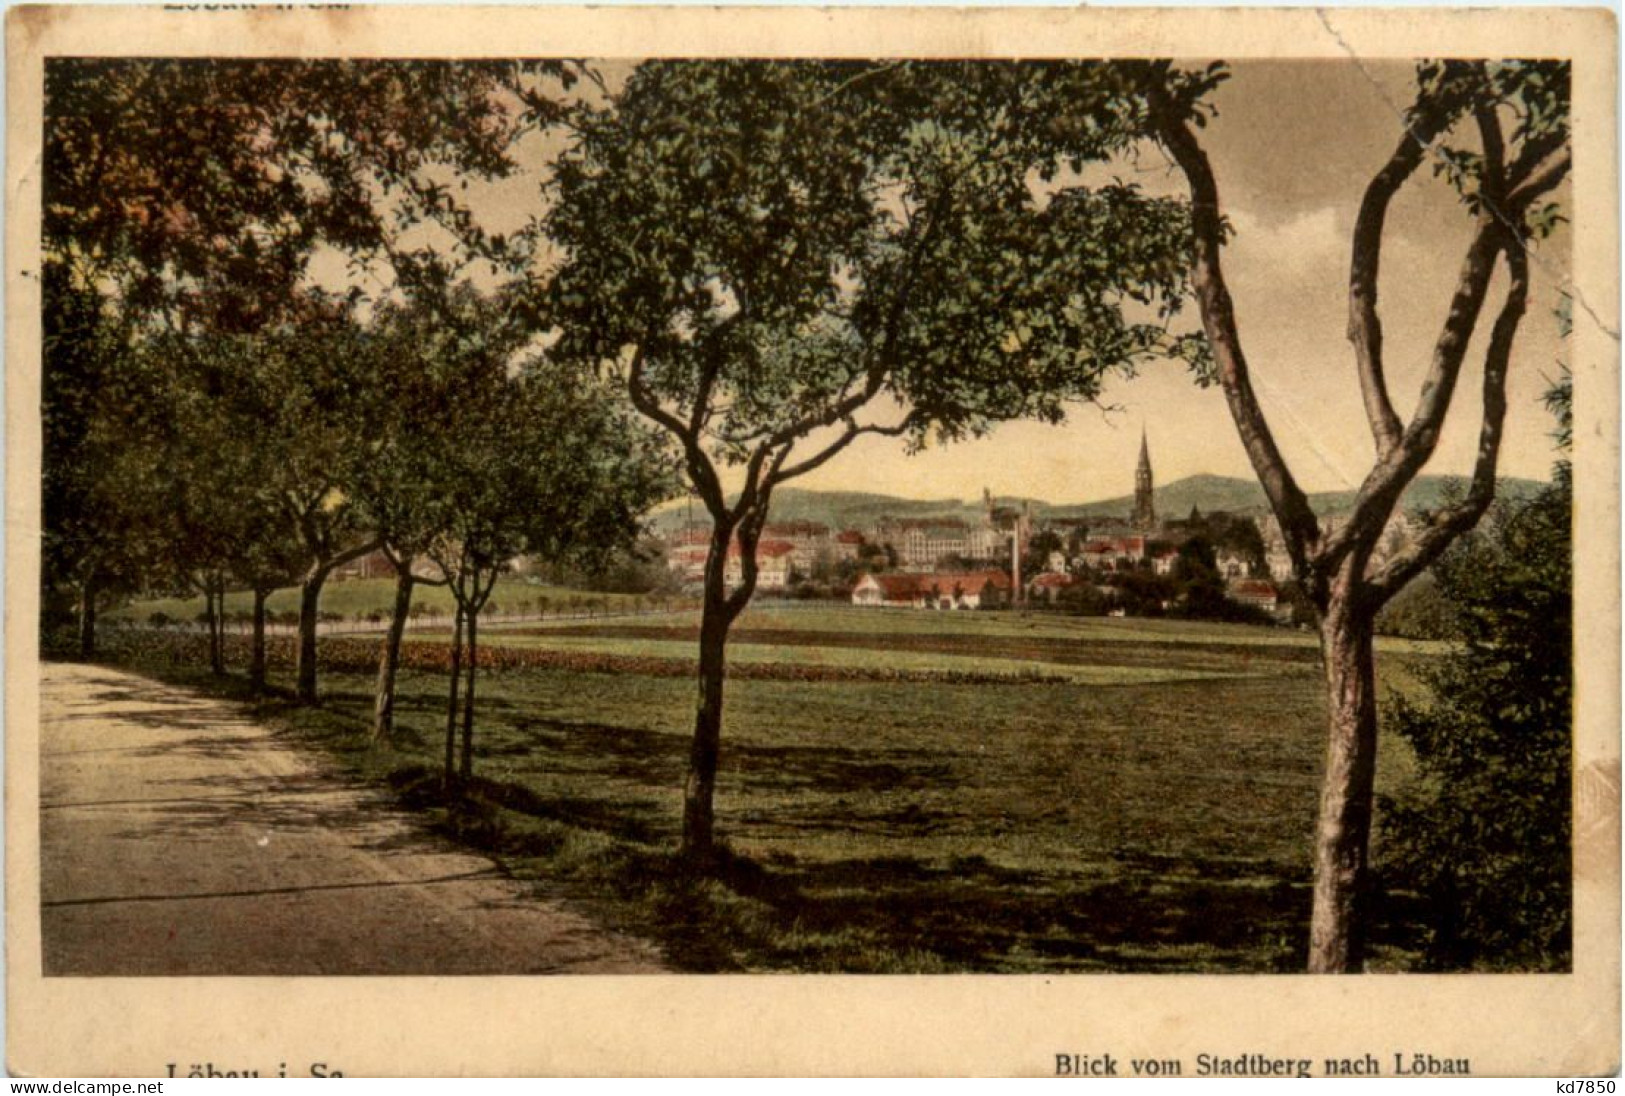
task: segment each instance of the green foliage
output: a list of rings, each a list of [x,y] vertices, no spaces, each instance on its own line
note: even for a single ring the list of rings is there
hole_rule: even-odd
[[[319,248],[335,249],[360,266],[384,259],[405,289],[434,289],[458,263],[478,260],[499,271],[528,265],[533,238],[489,237],[433,178],[438,171],[485,179],[512,171],[511,144],[521,134],[556,119],[558,111],[544,91],[569,85],[575,71],[559,62],[421,62],[248,60],[52,59],[45,71],[43,217],[46,593],[172,586],[195,567],[230,568],[253,583],[285,580],[291,562],[287,544],[261,534],[288,527],[283,508],[291,494],[303,497],[305,520],[347,534],[326,501],[347,502],[335,442],[368,428],[355,414],[354,334],[340,334],[361,294],[333,303],[309,291],[310,261]]]
[[[454,576],[459,569],[497,571],[522,552],[550,561],[571,561],[590,570],[602,570],[613,552],[633,547],[645,512],[673,490],[672,470],[662,441],[645,428],[598,378],[551,363],[515,359],[492,310],[501,305],[466,295],[442,308],[434,320],[439,337],[427,354],[414,354],[407,360],[434,393],[430,429],[405,431],[403,441],[415,474],[387,476],[384,494],[414,491],[418,527],[433,532],[429,552]]]
[[[511,146],[516,137],[559,116],[544,88],[572,83],[574,70],[559,62],[412,62],[349,60],[258,60],[62,59],[49,62],[45,75],[44,233],[47,261],[70,265],[83,283],[112,278],[122,299],[142,310],[174,305],[216,330],[250,330],[263,324],[298,283],[316,243],[326,243],[352,255],[390,254],[404,282],[431,283],[444,272],[448,253],[498,263],[515,262],[512,243],[484,234],[431,168],[489,179],[512,171]],[[429,221],[445,233],[432,245],[398,246],[402,228]]]
[[[1460,629],[1454,604],[1442,593],[1431,573],[1424,573],[1401,590],[1379,611],[1376,624],[1378,634],[1428,640],[1451,640],[1459,638]]]
[[[1188,235],[1184,208],[1119,183],[1102,187],[1032,183],[1123,149],[1135,134],[1124,77],[1108,66],[1067,65],[673,62],[641,65],[614,108],[582,119],[582,140],[558,165],[551,233],[572,256],[552,288],[553,317],[564,329],[556,354],[614,363],[634,349],[648,391],[702,426],[707,447],[724,462],[744,462],[761,440],[840,423],[883,391],[907,405],[909,433],[971,434],[1015,416],[1058,420],[1067,400],[1094,396],[1107,373],[1168,349],[1167,319],[1178,309]]]
[[[1564,480],[1535,498],[1498,511],[1434,567],[1439,588],[1455,608],[1465,647],[1423,676],[1431,695],[1425,700],[1397,698],[1390,705],[1391,726],[1417,753],[1419,779],[1409,793],[1386,805],[1382,844],[1391,885],[1420,894],[1429,928],[1426,962],[1435,968],[1568,969],[1572,926],[1571,829],[1572,673],[1570,491]]]
[[[132,348],[129,332],[95,292],[72,284],[64,268],[47,266],[44,272],[43,342],[46,365],[42,377],[42,581],[46,612],[64,607],[85,587],[113,592],[138,586],[153,549],[158,440],[166,430],[163,406],[149,397],[150,381]]]

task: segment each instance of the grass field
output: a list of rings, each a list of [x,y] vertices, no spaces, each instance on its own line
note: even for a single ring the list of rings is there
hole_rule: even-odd
[[[686,878],[673,860],[695,686],[686,677],[535,669],[482,675],[477,740],[478,806],[447,813],[434,794],[444,715],[444,676],[415,670],[401,678],[399,742],[387,750],[365,745],[371,675],[328,673],[320,712],[267,705],[265,715],[288,722],[357,771],[385,781],[463,836],[497,850],[516,874],[564,887],[614,921],[658,937],[678,964],[696,970],[987,971],[1261,971],[1301,969],[1307,928],[1309,851],[1324,733],[1318,653],[1312,635],[1240,626],[996,613],[947,614],[791,607],[749,611],[736,626],[729,659],[1011,671],[1009,683],[735,680],[729,684],[717,826],[734,854],[719,878]],[[694,619],[683,615],[489,630],[486,643],[693,659]],[[1406,689],[1424,649],[1398,644],[1378,655],[1384,683]],[[1403,924],[1379,925],[1375,966],[1404,966],[1408,948]],[[1408,777],[1408,756],[1398,742],[1383,742],[1379,788],[1391,789]]]

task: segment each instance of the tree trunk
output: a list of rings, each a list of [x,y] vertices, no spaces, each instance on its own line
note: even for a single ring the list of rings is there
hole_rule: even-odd
[[[414,580],[411,570],[411,557],[402,556],[399,564],[396,593],[392,618],[381,655],[376,692],[374,722],[372,736],[375,742],[387,741],[392,737],[394,721],[395,684],[400,658],[401,644],[410,611]]]
[[[262,692],[266,684],[266,602],[269,591],[259,588],[254,588],[253,595],[251,656],[250,663],[250,683],[255,692]]]
[[[462,646],[463,612],[460,604],[455,611],[454,633],[451,651],[450,678],[446,723],[443,789],[449,794],[455,779],[455,749]]]
[[[698,696],[694,733],[684,791],[682,853],[692,860],[704,861],[714,853],[714,790],[719,761],[726,663],[726,644],[729,625],[725,592],[720,573],[726,557],[726,550],[716,564],[717,578],[714,584],[708,575],[703,602],[698,673]]]
[[[477,671],[477,632],[478,610],[467,612],[467,640],[468,650],[466,690],[463,711],[463,731],[460,764],[460,778],[465,784],[470,781],[472,775],[475,690]]]
[[[318,698],[317,675],[317,629],[320,594],[326,577],[326,570],[316,570],[309,573],[300,588],[300,609],[298,642],[296,661],[296,700],[302,704],[315,704]]]
[[[206,580],[206,611],[209,640],[211,672],[218,676],[225,674],[223,650],[223,585],[212,578]]]
[[[94,572],[81,584],[78,629],[79,658],[90,659],[94,657],[96,652],[96,603],[97,585]]]
[[[1321,621],[1321,639],[1328,700],[1328,745],[1316,837],[1314,886],[1309,961],[1310,973],[1358,973],[1363,963],[1369,851],[1377,744],[1373,643],[1374,610],[1335,590]]]

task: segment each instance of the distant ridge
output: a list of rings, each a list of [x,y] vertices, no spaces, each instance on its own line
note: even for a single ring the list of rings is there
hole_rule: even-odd
[[[981,518],[981,501],[952,498],[914,499],[875,493],[781,488],[773,497],[771,521],[818,521],[834,529],[871,526],[881,518],[956,517],[971,521]],[[1186,518],[1193,506],[1205,513],[1222,510],[1234,513],[1259,514],[1267,512],[1266,496],[1254,480],[1199,473],[1156,488],[1154,495],[1156,511],[1162,519]],[[1038,517],[1127,517],[1133,509],[1132,493],[1085,503],[1054,504],[1044,500],[995,496],[995,505],[1018,508],[1029,501]],[[1447,475],[1423,475],[1412,484],[1401,502],[1405,510],[1436,508],[1449,493],[1466,489],[1467,477]],[[1354,490],[1311,493],[1310,503],[1319,514],[1342,512],[1353,506]],[[688,505],[680,500],[660,508],[653,517],[656,531],[671,531],[687,521]],[[1505,476],[1497,482],[1499,498],[1527,497],[1545,486],[1544,482]],[[705,519],[704,507],[697,502],[692,506],[696,521]]]
[[[1155,502],[1159,518],[1185,518],[1194,505],[1204,512],[1224,510],[1236,513],[1264,513],[1267,509],[1267,501],[1262,489],[1254,480],[1212,475],[1193,475],[1156,489]],[[1422,475],[1412,483],[1402,498],[1401,506],[1406,511],[1437,508],[1452,492],[1464,492],[1469,482],[1468,477],[1451,475]],[[1127,515],[1133,508],[1132,493],[1110,499],[1068,507],[1051,507],[1047,512],[1064,516]],[[1352,490],[1316,492],[1309,494],[1310,505],[1319,514],[1346,512],[1352,507],[1357,492]],[[1504,476],[1498,482],[1498,498],[1527,498],[1547,484],[1538,481]]]

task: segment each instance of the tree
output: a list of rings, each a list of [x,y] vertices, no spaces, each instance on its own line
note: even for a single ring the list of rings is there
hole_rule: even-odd
[[[281,457],[265,444],[266,403],[257,398],[253,373],[261,365],[256,338],[239,335],[196,337],[158,331],[144,340],[139,352],[146,361],[147,395],[162,408],[160,433],[155,442],[160,475],[152,501],[159,508],[150,520],[162,533],[164,565],[149,567],[149,580],[174,580],[178,588],[203,594],[212,670],[224,674],[225,595],[230,580],[244,582],[255,594],[250,678],[257,689],[265,684],[264,603],[271,591],[295,583],[296,547],[278,509],[282,467]]]
[[[1417,754],[1420,778],[1410,793],[1385,804],[1382,838],[1389,882],[1421,894],[1429,931],[1423,960],[1429,968],[1568,969],[1572,948],[1571,787],[1573,700],[1571,477],[1567,458],[1559,462],[1551,485],[1531,498],[1494,507],[1480,528],[1454,545],[1432,568],[1440,595],[1452,606],[1462,646],[1425,676],[1429,695],[1424,699],[1396,697],[1389,710],[1395,730]],[[1559,442],[1566,450],[1572,426],[1567,373],[1548,397],[1559,416]]]
[[[375,741],[388,741],[394,728],[395,686],[405,628],[417,585],[443,585],[447,580],[420,577],[419,562],[427,559],[453,520],[445,499],[450,471],[443,459],[455,443],[447,436],[460,429],[463,391],[476,383],[466,362],[469,323],[480,316],[480,303],[466,284],[460,291],[379,309],[368,336],[369,371],[389,396],[379,402],[367,443],[350,449],[348,479],[367,526],[375,532],[380,548],[394,569],[396,585],[390,621],[381,650],[376,682],[372,736]],[[496,352],[497,359],[513,348],[511,335]]]
[[[42,600],[48,620],[59,590],[64,594],[76,619],[78,656],[87,659],[95,655],[97,608],[108,595],[136,590],[160,553],[160,534],[153,517],[163,509],[158,500],[162,464],[158,457],[165,430],[165,409],[153,396],[149,365],[137,351],[130,328],[94,289],[74,285],[63,265],[47,263],[44,272],[42,411]]]
[[[1204,537],[1192,537],[1179,546],[1176,568],[1176,575],[1182,611],[1187,615],[1196,618],[1223,618],[1228,603],[1224,579],[1220,576],[1213,546]]]
[[[1572,922],[1571,817],[1572,688],[1570,490],[1562,481],[1528,500],[1508,505],[1433,565],[1442,591],[1456,607],[1464,634],[1464,647],[1426,675],[1427,700],[1395,699],[1390,711],[1393,729],[1416,751],[1420,778],[1415,793],[1385,806],[1384,855],[1398,883],[1420,893],[1429,930],[1424,961],[1433,968],[1567,969]]]
[[[299,621],[295,664],[295,694],[300,703],[312,704],[318,701],[317,643],[321,592],[335,569],[376,549],[379,542],[353,489],[351,475],[357,453],[373,435],[379,416],[379,379],[371,372],[367,341],[351,307],[345,303],[311,296],[306,315],[254,340],[258,364],[253,381],[266,413],[257,437],[278,459],[277,502],[283,525],[298,542]]]
[[[1063,553],[1064,543],[1062,537],[1054,530],[1044,530],[1033,534],[1024,547],[1021,571],[1023,576],[1035,576],[1050,569],[1050,557],[1056,553]]]
[[[1417,67],[1417,92],[1391,156],[1366,187],[1353,230],[1348,332],[1377,456],[1345,523],[1325,532],[1281,454],[1252,387],[1237,320],[1220,263],[1225,233],[1216,178],[1195,131],[1204,119],[1201,98],[1225,76],[1221,64],[1195,75],[1158,63],[1147,67],[1148,98],[1158,139],[1182,172],[1191,191],[1194,236],[1190,273],[1219,381],[1238,432],[1283,533],[1298,581],[1317,611],[1329,703],[1327,763],[1317,828],[1309,969],[1320,973],[1361,970],[1377,736],[1373,649],[1374,620],[1381,607],[1479,520],[1494,497],[1509,361],[1528,295],[1528,248],[1552,228],[1558,209],[1547,199],[1569,171],[1568,114],[1569,65],[1565,62],[1428,62]],[[1457,187],[1474,230],[1416,407],[1408,423],[1399,419],[1387,386],[1377,291],[1387,211],[1398,190],[1431,158]],[[1378,563],[1372,554],[1403,492],[1432,455],[1497,265],[1504,262],[1508,281],[1485,348],[1482,418],[1476,467],[1464,497],[1428,515],[1410,546]]]
[[[186,301],[217,328],[255,330],[277,314],[281,300],[304,279],[311,249],[321,242],[363,258],[386,258],[405,282],[442,282],[451,258],[475,256],[503,268],[528,262],[535,231],[504,237],[483,233],[459,195],[433,177],[440,168],[481,179],[512,172],[511,146],[518,137],[561,116],[554,90],[572,85],[576,69],[560,61],[475,61],[59,59],[46,66],[44,234],[48,261],[62,264],[80,287],[115,282],[112,291],[139,311]],[[401,229],[425,222],[445,231],[403,247]]]
[[[642,514],[671,493],[673,482],[662,442],[630,418],[600,382],[531,361],[510,370],[510,348],[499,339],[480,340],[477,322],[471,322],[450,367],[460,379],[458,399],[445,406],[450,428],[437,434],[439,531],[427,551],[443,571],[457,606],[446,723],[445,784],[467,783],[472,776],[479,619],[498,577],[521,552],[552,563],[568,561],[593,567],[617,550],[629,549],[642,531]],[[461,746],[455,745],[461,682]]]
[[[582,112],[579,139],[557,164],[549,233],[569,255],[549,295],[561,357],[597,363],[620,379],[637,410],[677,440],[690,485],[707,509],[712,525],[702,597],[697,709],[684,793],[683,850],[701,863],[715,851],[714,792],[719,761],[728,632],[756,590],[758,545],[776,488],[821,467],[865,435],[955,439],[1019,417],[1059,421],[1069,400],[1093,399],[1107,375],[1151,356],[1198,348],[1167,330],[1181,293],[1188,220],[1182,206],[1119,183],[1093,188],[1057,181],[1129,143],[1138,133],[1122,73],[1102,65],[674,62],[640,65],[608,110]],[[724,567],[734,546],[743,578],[729,589]]]

